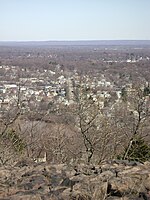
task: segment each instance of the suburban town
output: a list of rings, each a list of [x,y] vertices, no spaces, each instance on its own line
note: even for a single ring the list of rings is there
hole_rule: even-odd
[[[75,103],[75,89],[79,86],[90,90],[90,94],[93,99],[99,101],[101,108],[105,108],[105,102],[111,100],[114,96],[115,98],[114,104],[121,98],[122,90],[125,89],[129,92],[133,90],[133,81],[136,82],[136,77],[132,80],[131,74],[125,72],[123,68],[125,64],[136,68],[138,74],[138,66],[144,63],[150,63],[147,51],[144,55],[141,49],[138,55],[139,48],[135,50],[136,54],[132,53],[121,53],[118,58],[119,50],[110,48],[99,49],[95,47],[91,50],[91,46],[88,52],[92,51],[93,55],[93,58],[84,57],[80,58],[79,65],[83,58],[89,62],[87,66],[86,73],[81,73],[80,67],[75,67],[71,70],[64,66],[64,62],[62,65],[56,62],[58,57],[59,61],[60,51],[58,47],[58,54],[48,54],[48,49],[45,54],[38,52],[38,56],[42,61],[45,56],[49,59],[49,66],[34,68],[25,66],[13,65],[7,65],[1,64],[0,67],[0,113],[1,118],[5,112],[7,112],[10,108],[18,102],[22,113],[29,112],[29,111],[40,112],[44,111],[51,112],[52,105],[54,105],[57,110],[60,104],[67,106]],[[142,76],[139,77],[142,84],[140,88],[149,87],[149,80]],[[29,59],[31,65],[35,56],[35,52],[30,51],[30,53],[26,53],[26,59]],[[115,65],[120,67],[118,71],[114,74],[113,69]],[[72,60],[67,61],[72,65],[74,59],[72,56]],[[99,57],[95,57],[95,52],[97,56],[97,52],[100,53]],[[106,55],[109,54],[110,58],[106,60]],[[13,58],[9,58],[8,60],[14,60],[18,55]],[[118,82],[123,77],[125,81]],[[76,53],[79,49],[72,50]],[[112,74],[107,72],[107,71],[112,70]],[[102,66],[105,70],[101,71]],[[95,69],[95,64],[98,69]],[[81,53],[83,50],[81,47]],[[100,67],[97,67],[98,63]]]

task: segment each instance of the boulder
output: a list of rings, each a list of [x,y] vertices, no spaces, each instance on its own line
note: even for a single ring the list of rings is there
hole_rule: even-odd
[[[115,200],[119,199],[126,200],[150,199],[150,163],[147,162],[143,164],[126,162],[110,161],[96,166],[80,164],[82,165],[73,166],[64,164],[58,165],[53,165],[45,163],[37,163],[35,164],[31,162],[23,162],[15,164],[16,165],[12,167],[2,166],[0,168],[0,200],[26,200],[30,199],[41,200],[98,200]]]

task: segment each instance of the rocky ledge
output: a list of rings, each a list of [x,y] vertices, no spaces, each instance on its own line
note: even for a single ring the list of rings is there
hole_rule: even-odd
[[[45,163],[36,163],[30,162],[26,160],[22,160],[16,164],[12,167],[0,166],[0,200],[105,200],[103,199],[112,200],[122,199],[123,200],[150,199],[150,162],[146,162],[142,164],[135,162],[121,161],[117,160],[111,161],[106,162],[98,166],[88,165],[82,165],[82,164],[74,166],[66,165],[65,164],[53,165]]]

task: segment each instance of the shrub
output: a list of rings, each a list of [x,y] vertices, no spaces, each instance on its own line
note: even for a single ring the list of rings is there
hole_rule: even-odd
[[[143,138],[139,137],[137,137],[131,140],[130,141],[130,146],[129,146],[125,149],[125,153],[124,151],[123,156],[118,156],[118,158],[123,159],[125,159],[135,161],[144,162],[150,160],[150,147]]]

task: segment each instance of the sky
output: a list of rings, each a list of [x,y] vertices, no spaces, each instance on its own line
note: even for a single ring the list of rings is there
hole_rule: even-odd
[[[45,41],[50,40],[54,41],[65,40],[69,41],[72,40],[150,40],[150,0],[0,0],[0,41]]]

